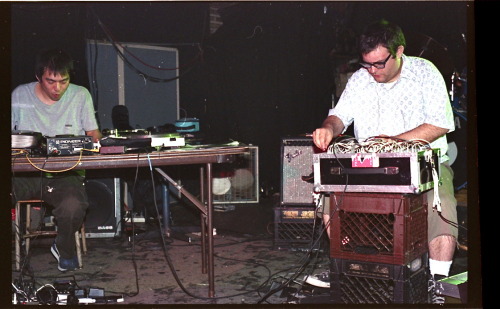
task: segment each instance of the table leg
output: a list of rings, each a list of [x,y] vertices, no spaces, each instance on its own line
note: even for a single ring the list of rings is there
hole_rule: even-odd
[[[212,194],[212,163],[207,163],[206,180],[207,184],[206,188],[207,192],[207,215],[208,253],[208,269],[209,291],[209,297],[215,297],[214,284],[214,249],[213,226],[213,208],[212,201],[213,203]]]
[[[201,237],[201,241],[202,263],[202,273],[205,274],[207,273],[207,242],[206,244],[207,237],[206,230],[207,232],[206,226],[207,222],[206,217],[203,213],[200,214],[201,234],[200,232]],[[206,198],[205,178],[205,171],[203,165],[200,169],[200,195],[201,203],[205,205]]]
[[[163,171],[159,168],[154,169],[161,175],[171,184],[173,185],[197,207],[202,212],[202,216],[206,217],[206,229],[205,233],[201,233],[203,242],[205,237],[208,248],[208,257],[206,250],[202,250],[202,259],[207,259],[209,288],[209,297],[214,297],[215,294],[214,289],[214,252],[213,229],[213,224],[212,220],[213,214],[212,197],[212,164],[207,162],[206,173],[202,173],[204,177],[200,177],[206,182],[206,186],[202,184],[203,190],[205,190],[205,194],[201,195],[206,198],[206,204],[203,203],[189,192],[185,190]],[[202,220],[202,228],[203,226],[205,220]]]
[[[168,184],[162,184],[162,195],[163,207],[162,212],[163,210],[163,223],[164,231],[167,236],[169,236],[171,232],[170,222],[170,202],[169,197]]]

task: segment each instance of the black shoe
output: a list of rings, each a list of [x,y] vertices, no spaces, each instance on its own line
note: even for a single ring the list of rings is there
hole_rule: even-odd
[[[330,286],[330,272],[326,271],[321,273],[313,275],[307,275],[305,278],[305,282],[311,285],[324,288],[329,288]]]
[[[75,255],[73,258],[69,259],[62,258],[59,253],[55,241],[51,247],[51,252],[58,262],[58,269],[62,272],[74,270],[79,267],[77,258]]]
[[[442,283],[438,281],[446,277],[441,275],[435,274],[437,275],[430,275],[430,280],[429,278],[428,284],[429,302],[433,304],[444,304],[445,302],[445,298],[443,294],[444,290],[442,284]]]

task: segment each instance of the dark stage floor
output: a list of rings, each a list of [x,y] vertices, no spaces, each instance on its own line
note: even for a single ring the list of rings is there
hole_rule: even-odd
[[[73,280],[79,290],[103,292],[105,296],[121,296],[125,305],[140,304],[173,305],[202,304],[288,304],[329,304],[329,289],[315,288],[303,282],[304,276],[330,267],[329,250],[327,241],[320,241],[321,246],[308,253],[306,245],[278,250],[274,245],[274,207],[278,202],[276,197],[261,198],[260,204],[236,204],[233,210],[214,212],[214,225],[216,229],[215,244],[215,297],[208,298],[208,276],[201,273],[201,250],[199,237],[194,228],[189,235],[190,242],[171,237],[162,236],[157,223],[135,223],[135,237],[128,228],[119,238],[87,238],[88,253],[83,257],[84,265],[82,269],[65,273],[60,273],[49,249],[52,239],[36,239],[32,244],[32,249],[21,272],[12,271],[13,280],[24,280],[26,285],[34,281],[36,290],[48,284]],[[172,203],[171,208],[173,227],[189,231],[190,226],[198,226],[199,215],[180,203]],[[467,272],[467,236],[462,233],[461,249],[457,250],[451,274]],[[467,205],[462,200],[459,207],[459,218],[462,224],[466,224]],[[458,303],[459,299],[447,298],[447,303]]]

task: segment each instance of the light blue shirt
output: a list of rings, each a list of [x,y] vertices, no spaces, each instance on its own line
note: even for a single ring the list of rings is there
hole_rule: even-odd
[[[74,135],[78,136],[85,135],[85,131],[89,131],[98,129],[92,98],[88,90],[81,86],[70,84],[61,99],[52,105],[48,105],[42,102],[35,94],[35,86],[38,82],[33,82],[26,84],[20,85],[13,90],[11,97],[11,130],[18,130],[40,132],[42,135],[52,137],[58,135]]]

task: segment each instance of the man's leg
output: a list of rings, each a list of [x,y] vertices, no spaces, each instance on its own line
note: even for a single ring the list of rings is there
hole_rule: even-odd
[[[79,230],[83,222],[88,205],[87,197],[84,184],[84,177],[77,175],[70,175],[72,176],[58,177],[56,176],[48,181],[46,186],[43,192],[45,201],[54,207],[53,214],[54,214],[58,230],[58,235],[56,239],[56,245],[61,257],[65,259],[73,259],[76,254],[75,232]]]
[[[430,268],[431,274],[439,274],[444,276],[448,276],[456,246],[456,240],[458,236],[458,229],[456,225],[458,221],[456,207],[457,203],[454,195],[453,178],[453,173],[450,167],[446,164],[441,164],[441,177],[442,185],[438,187],[442,210],[441,213],[434,209],[433,210],[434,192],[432,189],[428,194],[428,232],[429,250]]]
[[[439,198],[441,202],[441,213],[433,209],[434,195],[434,190],[428,191],[428,232],[429,254],[429,268],[431,277],[429,281],[428,291],[429,291],[432,303],[444,304],[444,297],[440,295],[441,286],[437,280],[449,276],[449,272],[452,264],[458,235],[456,201],[454,194],[453,179],[453,172],[447,164],[441,164],[441,179],[442,185],[438,187]]]
[[[330,287],[330,269],[328,268],[319,273],[311,275],[306,275],[304,279],[307,283],[317,287],[328,288]],[[321,197],[322,201],[320,209],[318,209],[317,215],[322,218],[324,227],[326,230],[329,240],[330,238],[330,195],[325,195]]]

